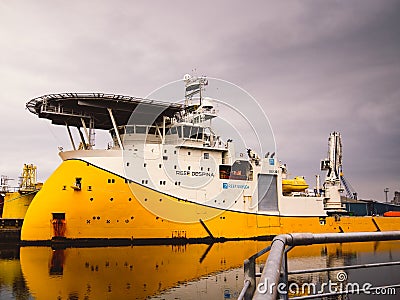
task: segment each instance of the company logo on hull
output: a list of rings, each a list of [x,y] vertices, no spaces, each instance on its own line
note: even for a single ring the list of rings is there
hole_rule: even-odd
[[[223,183],[223,189],[249,189],[250,187],[246,184],[237,184]]]

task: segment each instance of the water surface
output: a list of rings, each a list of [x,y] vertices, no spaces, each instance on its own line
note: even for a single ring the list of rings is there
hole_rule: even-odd
[[[268,242],[242,241],[238,242],[217,243],[212,245],[202,244],[144,246],[78,248],[54,249],[47,247],[23,247],[19,248],[0,246],[0,299],[156,299],[236,299],[243,287],[243,260],[270,244]],[[289,269],[294,270],[388,261],[400,261],[400,242],[370,242],[362,243],[319,245],[296,247],[289,253]],[[345,271],[348,276],[347,282],[370,282],[376,285],[400,283],[400,266]],[[289,276],[289,282],[294,283],[313,282],[317,284],[336,279],[338,271],[333,271]],[[341,296],[333,299],[396,299],[399,296],[367,296]],[[264,262],[266,255],[258,263]]]

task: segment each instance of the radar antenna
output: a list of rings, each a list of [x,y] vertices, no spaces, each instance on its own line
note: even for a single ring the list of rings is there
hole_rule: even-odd
[[[185,106],[187,107],[192,99],[194,95],[199,94],[200,103],[200,107],[202,103],[202,92],[204,89],[204,85],[208,85],[208,81],[206,77],[205,76],[197,77],[193,77],[189,74],[185,74],[184,76],[185,88]]]

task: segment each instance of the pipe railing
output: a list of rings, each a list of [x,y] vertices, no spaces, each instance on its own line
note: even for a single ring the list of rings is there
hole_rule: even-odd
[[[287,259],[287,253],[295,246],[300,246],[316,244],[341,243],[379,241],[400,240],[400,231],[386,231],[382,232],[364,232],[314,234],[310,233],[298,233],[278,235],[272,240],[271,245],[252,256],[244,262],[245,277],[244,286],[240,294],[238,299],[277,299],[278,295],[278,285],[283,282],[287,286],[289,274],[295,274],[295,272],[288,272]],[[269,251],[270,252],[264,268],[261,274],[256,274],[255,269],[255,260],[262,255]],[[260,277],[260,283],[268,283],[268,292],[264,293],[256,288],[256,277]],[[371,264],[370,266],[365,265],[365,267],[373,267],[399,264],[396,262],[392,263]],[[306,297],[314,298],[324,296],[322,295],[311,295]],[[391,287],[398,287],[398,285],[394,285]],[[287,299],[287,294],[283,297]],[[356,269],[361,266],[355,266]],[[308,270],[302,270],[303,273]],[[346,268],[349,269],[348,265]]]

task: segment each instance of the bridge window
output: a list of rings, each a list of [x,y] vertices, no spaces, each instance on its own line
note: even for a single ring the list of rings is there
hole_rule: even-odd
[[[150,135],[156,135],[156,131],[157,131],[155,126],[150,126],[148,132]]]
[[[125,129],[126,134],[134,134],[134,126],[130,125],[128,126],[126,126],[126,131]]]
[[[198,140],[201,140],[203,135],[203,129],[202,127],[188,126],[183,126],[183,137],[186,138]],[[182,135],[178,136],[181,137],[181,136]]]
[[[169,128],[169,129],[166,134],[169,135],[173,134],[177,134],[178,132],[177,127],[173,127]]]
[[[191,126],[183,126],[183,137],[185,138],[189,138],[190,136]]]
[[[136,126],[135,130],[137,134],[146,134],[147,132],[147,126],[140,126],[136,125],[135,128]]]
[[[177,126],[178,137],[181,138],[182,138],[182,126],[178,127]]]
[[[198,129],[200,128],[196,127],[192,127],[191,129],[190,138],[193,139],[197,139],[198,137]]]

